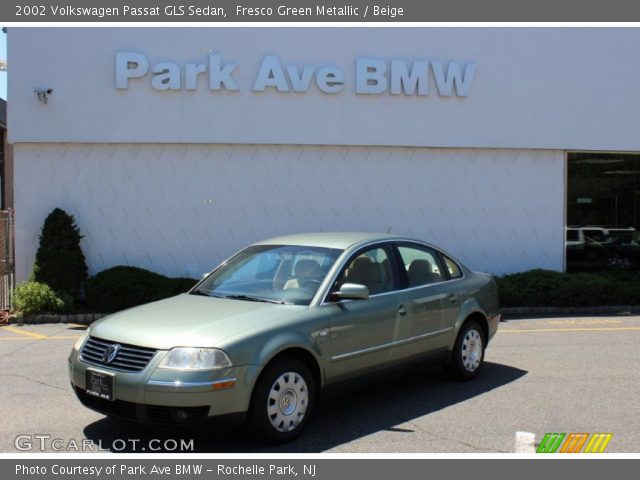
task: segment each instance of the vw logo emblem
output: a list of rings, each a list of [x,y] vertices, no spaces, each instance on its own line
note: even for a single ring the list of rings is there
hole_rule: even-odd
[[[103,359],[104,363],[109,364],[113,362],[121,348],[121,344],[114,344],[110,346],[109,346],[103,355]]]

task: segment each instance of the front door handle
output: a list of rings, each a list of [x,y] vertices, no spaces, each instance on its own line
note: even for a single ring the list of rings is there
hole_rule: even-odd
[[[450,294],[449,299],[450,302],[453,303],[457,302],[458,298],[457,294]]]
[[[403,305],[401,305],[398,309],[398,314],[402,316],[403,316],[407,314],[407,310],[405,306]]]

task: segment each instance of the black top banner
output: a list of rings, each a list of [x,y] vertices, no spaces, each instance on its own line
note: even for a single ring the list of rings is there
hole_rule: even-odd
[[[0,18],[4,22],[100,22],[299,22],[636,22],[640,21],[640,3],[627,0],[540,0],[533,1],[515,0],[457,0],[448,2],[425,0],[346,0],[340,1],[314,0],[129,0],[10,0],[0,3]]]

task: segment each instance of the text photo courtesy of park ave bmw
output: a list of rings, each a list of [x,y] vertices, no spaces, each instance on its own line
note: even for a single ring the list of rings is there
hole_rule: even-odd
[[[359,467],[372,478],[402,471],[417,478],[428,465],[409,462],[453,453],[461,457],[527,458],[535,475],[559,474],[552,459],[598,459],[590,474],[602,474],[607,461],[638,459],[640,436],[638,348],[640,332],[640,140],[637,127],[640,27],[606,25],[366,24],[362,15],[418,18],[404,2],[334,4],[233,4],[81,4],[45,2],[42,16],[23,3],[0,34],[0,303],[0,455],[14,478],[95,476],[105,478],[164,475],[293,478],[340,477],[343,466],[321,460],[381,456],[391,461]],[[272,21],[316,23],[236,24],[243,9],[272,9],[253,16]],[[130,23],[135,8],[146,21],[166,22],[170,6],[186,24]],[[440,464],[444,474],[466,475],[471,465]],[[217,24],[187,25],[189,15]]]

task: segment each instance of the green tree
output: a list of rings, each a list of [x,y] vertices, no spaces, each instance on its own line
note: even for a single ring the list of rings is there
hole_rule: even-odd
[[[80,246],[80,241],[83,237],[75,223],[74,217],[68,214],[63,209],[56,208],[46,217],[40,236],[40,242],[33,269],[32,280],[45,284],[55,291],[68,294],[75,298],[80,297],[84,283],[88,276],[85,258]]]

